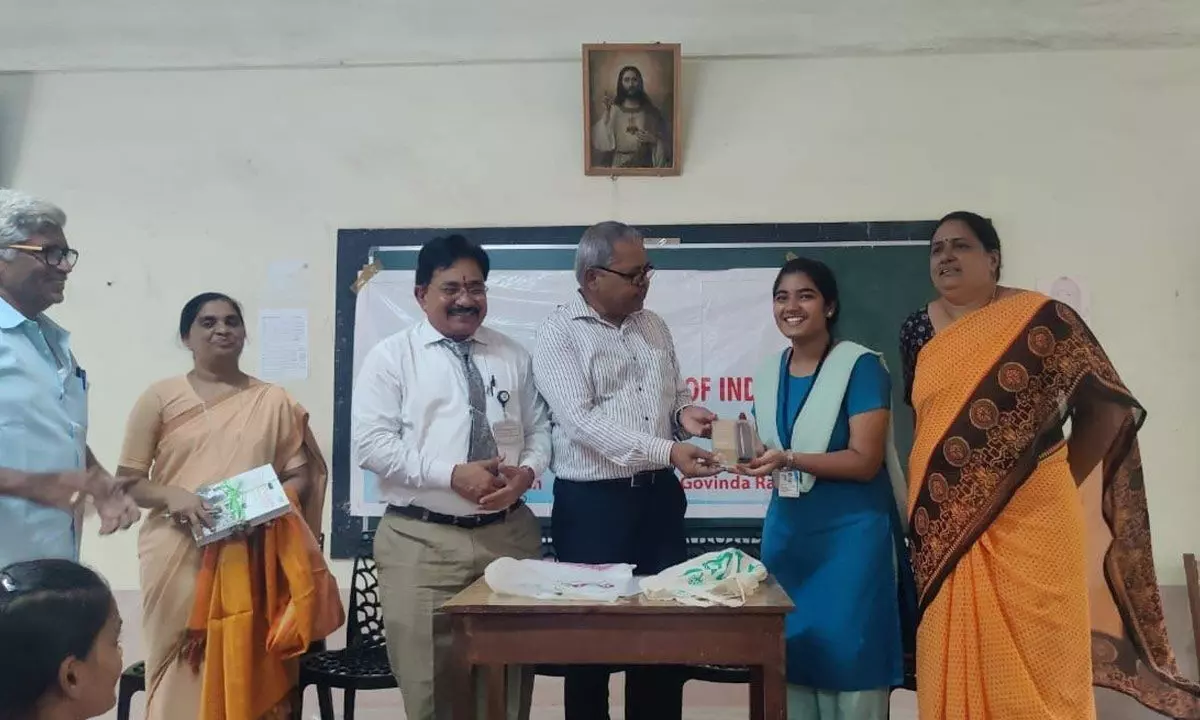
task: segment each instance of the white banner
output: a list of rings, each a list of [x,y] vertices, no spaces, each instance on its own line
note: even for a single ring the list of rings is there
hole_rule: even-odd
[[[695,400],[724,418],[736,418],[741,411],[749,417],[753,396],[751,376],[764,357],[783,348],[786,343],[775,326],[772,314],[771,287],[778,268],[744,268],[718,271],[656,270],[646,305],[665,319],[673,334],[682,371]],[[554,307],[570,300],[577,287],[573,272],[566,270],[545,271],[493,271],[488,278],[489,311],[484,324],[513,338],[532,351],[537,327]],[[357,294],[353,364],[355,383],[365,354],[380,340],[407,327],[424,316],[413,296],[414,271],[385,269],[372,278]],[[715,518],[762,517],[770,494],[768,483],[756,478],[724,474],[713,477],[684,480],[689,500],[688,517]],[[358,459],[351,448],[351,513],[360,516],[378,516],[384,511],[375,476],[360,469]],[[527,499],[537,515],[549,516],[553,478],[546,476],[530,492]],[[707,448],[705,439],[694,442]]]

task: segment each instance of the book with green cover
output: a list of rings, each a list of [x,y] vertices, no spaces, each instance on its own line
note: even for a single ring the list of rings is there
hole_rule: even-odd
[[[204,546],[225,539],[240,529],[246,531],[262,525],[290,512],[292,506],[272,466],[268,464],[201,488],[197,492],[212,508],[213,528],[193,526],[192,531],[198,546]]]

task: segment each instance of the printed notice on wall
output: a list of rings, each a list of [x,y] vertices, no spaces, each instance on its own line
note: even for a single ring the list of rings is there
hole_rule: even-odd
[[[264,309],[259,314],[260,378],[270,382],[282,382],[308,379],[308,315],[306,309]]]

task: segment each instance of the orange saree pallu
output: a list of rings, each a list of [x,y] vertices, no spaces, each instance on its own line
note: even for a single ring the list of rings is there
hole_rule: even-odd
[[[320,549],[298,511],[277,519],[249,538],[218,542],[205,551],[195,589],[196,599],[182,652],[194,671],[203,673],[199,719],[204,720],[256,720],[269,717],[285,717],[290,710],[290,694],[296,683],[295,659],[306,651],[311,642],[325,637],[342,624],[344,617],[335,579],[330,575]],[[288,493],[299,511],[298,498],[289,488]]]
[[[998,720],[1095,718],[1093,685],[1117,690],[1170,717],[1200,719],[1200,686],[1180,676],[1167,635],[1153,562],[1146,498],[1136,436],[1146,414],[1122,382],[1094,335],[1070,308],[1033,292],[1003,298],[941,330],[920,351],[912,390],[917,419],[909,478],[910,536],[920,615],[917,645],[918,700],[921,720]],[[1064,439],[1063,424],[1071,422],[1070,439]]]

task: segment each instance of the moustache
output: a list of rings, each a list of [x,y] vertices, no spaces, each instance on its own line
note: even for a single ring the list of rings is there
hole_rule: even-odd
[[[470,315],[478,316],[479,312],[478,308],[453,307],[448,312],[449,316]]]

